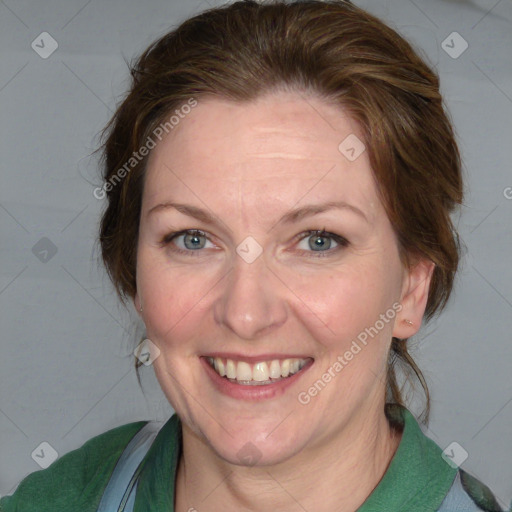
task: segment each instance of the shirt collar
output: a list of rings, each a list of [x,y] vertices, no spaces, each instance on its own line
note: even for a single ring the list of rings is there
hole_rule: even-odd
[[[159,432],[145,458],[144,468],[140,473],[134,507],[134,512],[165,511],[174,512],[174,502],[176,474],[182,446],[182,435],[181,422],[175,413],[163,426]]]
[[[442,450],[429,438],[423,433],[413,415],[405,408],[396,404],[386,404],[386,414],[391,424],[395,423],[402,427],[402,437],[398,447],[381,481],[359,509],[358,512],[380,512],[384,510],[388,510],[408,512],[412,509],[416,512],[430,512],[438,509],[452,484],[458,470],[449,465],[442,457]]]

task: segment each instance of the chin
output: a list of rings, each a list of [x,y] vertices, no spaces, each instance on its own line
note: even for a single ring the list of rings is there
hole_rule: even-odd
[[[275,466],[288,460],[294,456],[298,451],[296,446],[276,446],[273,444],[257,445],[251,441],[241,441],[240,443],[228,445],[212,446],[216,454],[227,462],[236,466],[255,467],[262,467]]]
[[[289,428],[278,426],[283,418],[272,422],[272,427],[268,426],[269,422],[260,425],[255,424],[238,429],[230,429],[229,433],[225,431],[205,432],[202,436],[213,451],[221,458],[231,464],[248,467],[277,465],[289,459],[301,451],[307,442],[305,438],[303,428],[301,433],[291,431]],[[238,421],[236,426],[242,426]]]

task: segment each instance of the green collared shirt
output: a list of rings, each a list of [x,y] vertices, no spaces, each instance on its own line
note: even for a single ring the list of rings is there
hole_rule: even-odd
[[[13,495],[0,499],[0,512],[68,512],[72,511],[95,512],[117,461],[132,437],[144,426],[146,422],[135,422],[113,429],[86,442],[82,447],[63,456],[46,469],[28,475],[20,484]],[[388,419],[402,428],[402,437],[398,448],[385,474],[377,486],[357,512],[433,512],[437,511],[455,479],[458,470],[447,463],[442,457],[442,451],[433,441],[424,435],[415,419],[408,410],[398,406],[387,406]],[[162,427],[145,457],[144,467],[140,475],[135,502],[134,512],[173,512],[176,474],[181,450],[181,422],[175,413]],[[466,490],[483,510],[500,510],[488,488],[466,474],[466,480],[472,489]]]

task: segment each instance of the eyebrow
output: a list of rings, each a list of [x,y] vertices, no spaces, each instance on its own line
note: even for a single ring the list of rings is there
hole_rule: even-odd
[[[325,203],[308,205],[291,210],[282,216],[279,221],[281,223],[291,223],[299,221],[303,218],[324,212],[333,209],[347,209],[361,217],[367,222],[369,221],[363,211],[356,207],[344,201],[333,201]]]
[[[313,204],[293,209],[286,213],[279,219],[278,223],[283,223],[288,224],[296,222],[306,217],[321,213],[333,209],[348,209],[362,218],[367,222],[369,222],[363,211],[356,207],[344,201],[331,201],[323,204]],[[215,216],[204,210],[195,206],[179,203],[169,202],[165,202],[152,207],[148,212],[148,216],[163,210],[174,209],[185,215],[192,217],[206,224],[212,225],[216,223]]]

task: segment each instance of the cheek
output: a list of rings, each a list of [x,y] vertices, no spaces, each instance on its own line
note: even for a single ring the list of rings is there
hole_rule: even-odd
[[[391,309],[389,316],[393,316],[392,304],[396,301],[398,286],[390,268],[386,269],[378,262],[371,262],[364,265],[348,265],[309,277],[295,278],[295,285],[292,285],[294,277],[290,274],[287,281],[294,293],[300,300],[295,302],[298,308],[297,313],[318,342],[328,349],[342,349],[367,328],[372,327],[381,316]],[[388,320],[383,328],[378,324],[383,335],[391,331],[393,323]]]
[[[197,336],[199,323],[208,316],[211,309],[210,298],[219,279],[213,269],[200,269],[185,265],[172,265],[151,249],[143,246],[139,248],[137,270],[137,288],[143,303],[143,317],[147,332],[147,336],[162,348],[168,348],[179,344],[185,350],[189,346],[186,342]]]

